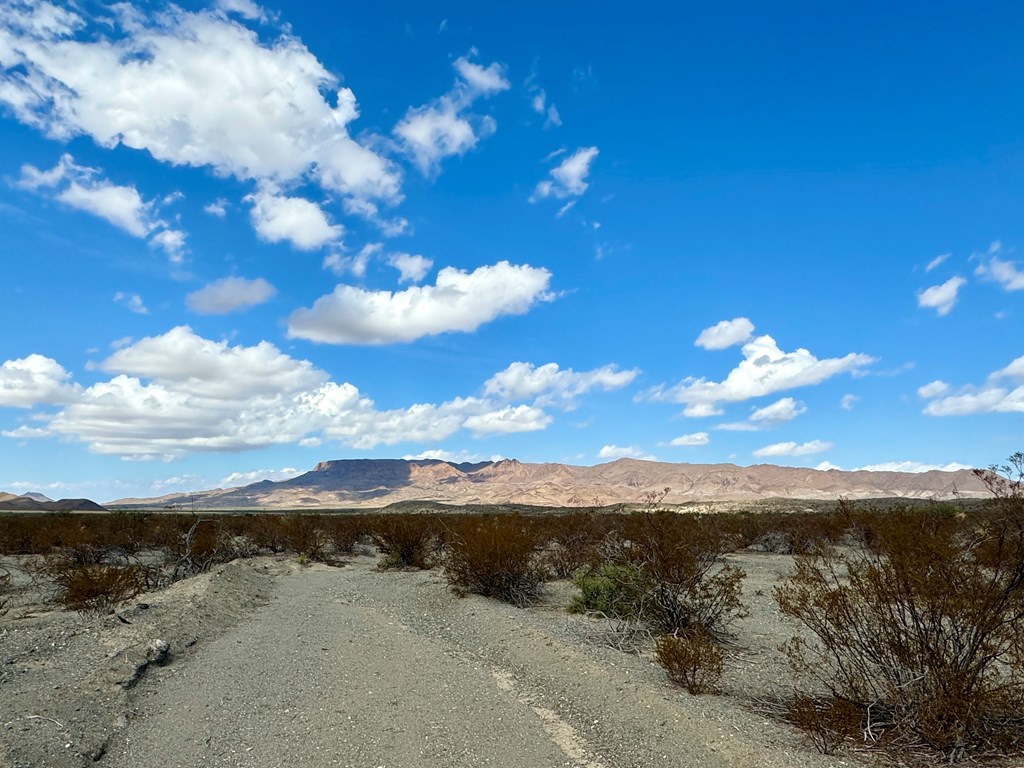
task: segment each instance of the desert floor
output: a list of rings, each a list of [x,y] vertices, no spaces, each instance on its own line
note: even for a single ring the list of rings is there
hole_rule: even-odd
[[[670,684],[648,653],[625,653],[608,644],[614,637],[603,622],[565,612],[574,589],[566,581],[553,584],[542,604],[523,610],[477,596],[458,598],[450,593],[440,571],[380,572],[368,552],[339,567],[296,565],[294,559],[264,558],[234,562],[139,599],[120,616],[88,617],[30,606],[15,607],[0,623],[0,766],[15,768],[95,765],[122,768],[193,766],[270,767],[570,766],[586,768],[749,766],[753,768],[858,765],[859,756],[820,756],[799,733],[758,713],[755,699],[786,684],[788,670],[776,646],[795,631],[778,617],[770,590],[791,567],[790,557],[747,552],[731,558],[748,572],[743,594],[752,614],[740,623],[719,695],[692,696]],[[170,647],[167,659],[152,641],[160,639]]]

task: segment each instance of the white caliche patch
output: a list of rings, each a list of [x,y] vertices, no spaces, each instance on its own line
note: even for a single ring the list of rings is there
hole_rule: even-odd
[[[92,452],[134,459],[169,459],[196,452],[231,452],[283,444],[316,445],[332,440],[360,449],[403,443],[437,443],[462,430],[475,437],[521,433],[545,429],[553,420],[539,405],[482,397],[459,397],[440,403],[417,403],[404,408],[378,410],[373,401],[348,382],[336,383],[308,361],[290,357],[266,341],[249,347],[208,340],[182,325],[160,336],[148,337],[121,348],[93,368],[111,376],[86,388],[70,383],[70,375],[54,361],[37,355],[0,365],[0,405],[26,408],[54,403],[65,407],[55,414],[41,412],[30,414],[47,434],[86,443]]]
[[[667,444],[671,446],[683,446],[688,447],[708,445],[710,441],[708,433],[704,432],[696,432],[698,433],[687,434],[674,438]]]
[[[614,365],[608,365],[587,371],[577,372],[572,369],[561,369],[557,363],[549,363],[539,366],[525,362],[514,362],[487,380],[484,385],[484,393],[505,400],[533,400],[535,404],[543,406],[556,405],[571,411],[579,397],[593,390],[610,391],[619,389],[631,383],[639,373],[639,369],[621,370]]]
[[[724,349],[748,341],[752,335],[754,328],[753,324],[747,317],[740,317],[732,320],[723,320],[712,326],[703,330],[695,341],[696,346],[711,350]]]
[[[212,282],[186,296],[186,305],[193,311],[200,314],[213,315],[225,314],[255,306],[267,301],[276,294],[276,290],[269,282],[262,278],[250,279],[239,277],[227,277]]]
[[[335,344],[382,344],[411,341],[426,336],[456,331],[469,332],[501,316],[525,314],[535,303],[553,300],[554,295],[548,290],[551,274],[547,269],[501,262],[491,266],[483,266],[469,273],[449,266],[439,271],[434,285],[415,286],[396,292],[368,290],[348,285],[338,285],[332,293],[318,299],[310,309],[302,308],[292,313],[288,323],[288,337]]]
[[[550,197],[561,199],[580,196],[585,192],[589,185],[586,179],[590,172],[591,164],[599,153],[598,147],[592,147],[578,148],[573,154],[563,160],[560,164],[550,171],[550,178],[539,182],[530,198],[530,203]]]
[[[0,365],[0,406],[27,408],[42,404],[61,404],[74,398],[78,393],[79,388],[71,382],[71,374],[53,359],[35,353],[24,358],[9,360]]]
[[[620,446],[613,444],[606,444],[597,453],[597,459],[607,459],[614,460],[624,458],[630,458],[651,461],[655,461],[656,457],[635,446]]]
[[[116,292],[113,298],[114,302],[123,304],[132,312],[137,314],[148,315],[149,311],[140,295],[136,293]]]
[[[398,252],[389,255],[388,264],[400,272],[399,283],[407,282],[418,283],[424,279],[434,265],[432,260],[421,255]]]
[[[54,168],[44,171],[29,164],[22,165],[18,186],[37,192],[51,195],[60,202],[104,220],[134,237],[142,239],[150,237],[150,244],[162,248],[174,264],[181,262],[185,249],[185,233],[171,227],[156,215],[157,201],[145,201],[135,186],[115,184],[102,177],[99,170],[76,164],[71,154],[63,154]],[[0,77],[0,87],[4,83]]]
[[[827,451],[834,446],[831,442],[816,440],[803,443],[798,443],[790,441],[771,444],[755,450],[752,454],[756,457],[795,457],[813,455]]]
[[[402,150],[406,152],[424,175],[436,172],[445,157],[462,155],[475,147],[479,139],[493,134],[497,125],[492,117],[475,115],[468,110],[478,98],[485,98],[509,89],[511,85],[505,77],[502,66],[496,62],[484,67],[461,57],[454,62],[458,78],[452,90],[430,104],[410,109],[395,127],[393,132]]]
[[[660,385],[642,394],[640,399],[686,404],[684,415],[693,417],[721,414],[720,404],[742,401],[800,387],[815,385],[840,374],[860,371],[875,361],[873,357],[859,353],[851,353],[839,358],[818,359],[806,349],[798,349],[793,352],[782,352],[772,337],[764,335],[751,340],[742,346],[743,360],[720,382],[690,377],[671,387]]]
[[[348,125],[359,116],[355,96],[349,88],[337,88],[338,80],[285,28],[276,39],[265,41],[244,22],[254,18],[233,8],[240,21],[218,8],[191,12],[173,5],[151,12],[123,5],[101,19],[89,19],[46,3],[15,2],[0,18],[0,99],[20,121],[62,141],[83,134],[105,148],[120,145],[147,151],[157,160],[174,165],[209,167],[220,175],[281,184],[308,180],[348,197],[393,201],[399,199],[400,175],[389,161],[350,137]],[[90,21],[100,21],[101,34],[95,35]],[[323,92],[335,89],[330,103]]]
[[[252,224],[258,236],[263,240],[270,243],[287,242],[298,250],[314,250],[332,244],[339,243],[344,233],[344,228],[338,224],[332,224],[321,207],[307,199],[282,195],[266,186],[246,198],[252,205],[250,216]]]
[[[943,388],[935,386],[944,382],[934,382],[918,390],[918,394],[926,398],[932,398],[922,411],[929,416],[960,416],[984,413],[1024,413],[1024,355],[1015,359],[1005,367],[990,374],[983,385],[965,387],[950,395],[952,388],[947,385]]]
[[[220,480],[218,486],[222,488],[238,487],[269,480],[275,482],[291,479],[305,473],[305,470],[289,467],[278,469],[260,469],[241,472],[233,472]]]
[[[967,281],[963,278],[956,276],[941,284],[932,286],[919,292],[917,296],[919,307],[934,309],[939,316],[945,316],[952,310],[956,302],[959,290]]]

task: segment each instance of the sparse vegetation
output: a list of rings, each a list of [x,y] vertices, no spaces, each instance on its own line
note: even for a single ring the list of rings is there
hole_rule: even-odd
[[[431,551],[435,536],[434,523],[430,516],[415,514],[391,514],[377,517],[371,522],[370,535],[382,556],[377,566],[383,570],[404,568],[426,569],[431,567]]]
[[[517,606],[526,606],[539,596],[543,580],[542,572],[537,560],[537,554],[543,540],[540,530],[536,523],[520,515],[494,515],[490,516],[474,516],[455,521],[451,527],[444,567],[446,577],[456,593],[463,594],[470,592],[499,599]]]
[[[658,638],[656,644],[656,656],[659,663],[665,670],[670,681],[685,688],[691,694],[696,695],[712,691],[722,675],[724,656],[722,649],[709,634],[699,628],[676,635],[664,635]]]

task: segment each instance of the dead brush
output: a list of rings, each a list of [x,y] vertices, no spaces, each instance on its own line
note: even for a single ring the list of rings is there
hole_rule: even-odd
[[[427,569],[431,567],[431,551],[435,536],[432,519],[427,515],[407,514],[385,514],[373,519],[370,525],[370,536],[382,555],[377,567],[382,570],[404,568]]]
[[[862,742],[863,735],[871,732],[870,719],[865,720],[867,714],[863,708],[854,703],[836,696],[820,699],[805,695],[799,695],[784,703],[784,718],[804,732],[818,751],[827,755],[835,754],[847,743]]]
[[[842,553],[828,546],[796,559],[795,571],[774,593],[782,614],[800,621],[813,637],[793,639],[783,646],[795,673],[864,713],[884,713],[885,724],[872,735],[894,747],[928,748],[952,762],[974,755],[1006,750],[1018,754],[1024,751],[1024,724],[1019,714],[1024,704],[1024,516],[1003,513],[965,523],[943,510],[897,510],[887,513],[885,525],[876,527],[870,549]],[[816,723],[833,717],[820,709],[817,721],[805,716],[801,721],[820,731]]]
[[[685,688],[692,696],[713,691],[723,672],[724,653],[712,637],[702,630],[698,629],[674,635],[663,635],[657,638],[655,649],[657,661],[664,668],[670,681]]]
[[[444,563],[445,575],[452,589],[458,594],[474,593],[493,598],[521,607],[533,602],[542,594],[543,572],[537,560],[537,553],[545,538],[536,524],[521,515],[468,516],[452,524],[447,554]]]
[[[108,612],[121,603],[134,597],[145,589],[145,579],[140,569],[135,566],[113,566],[88,564],[86,565],[71,565],[54,576],[59,589],[57,601],[70,611],[103,613]]]

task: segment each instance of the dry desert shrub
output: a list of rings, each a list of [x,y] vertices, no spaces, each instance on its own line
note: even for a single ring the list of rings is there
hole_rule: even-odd
[[[384,514],[371,520],[369,533],[374,543],[380,551],[382,557],[378,564],[379,569],[395,569],[406,568],[427,569],[431,567],[431,552],[435,536],[433,520],[426,514]]]
[[[861,706],[840,697],[815,698],[805,695],[799,695],[785,703],[785,718],[805,733],[819,752],[828,755],[834,754],[848,742],[856,742],[864,733],[866,712]],[[870,722],[866,725],[870,731]]]
[[[492,515],[467,517],[451,521],[447,553],[444,563],[445,575],[453,590],[460,594],[473,593],[498,599],[519,606],[528,605],[540,595],[543,579],[543,572],[537,561],[537,553],[544,540],[544,535],[536,524],[521,515]]]
[[[139,594],[145,587],[145,577],[137,566],[112,566],[88,564],[84,565],[70,566],[55,575],[55,579],[59,587],[58,602],[67,609],[83,612],[107,612],[119,604]]]
[[[325,534],[335,555],[352,554],[357,544],[367,533],[369,525],[365,516],[359,515],[334,515],[325,519]]]
[[[797,559],[794,573],[774,592],[781,611],[809,629],[811,638],[796,637],[784,646],[795,671],[829,692],[831,697],[871,713],[876,725],[873,735],[895,746],[925,747],[941,753],[951,762],[968,755],[993,751],[1020,751],[1024,734],[1024,543],[1024,515],[1006,512],[964,521],[944,510],[894,510],[875,528],[870,548],[843,552],[827,546]],[[831,720],[830,710],[818,708],[818,722]]]
[[[665,670],[670,681],[685,688],[691,694],[696,695],[712,691],[721,677],[723,670],[724,653],[715,640],[704,631],[698,629],[674,635],[663,635],[657,638],[655,649],[658,662]]]
[[[608,515],[599,515],[592,512],[572,512],[567,514],[556,515],[546,519],[543,526],[549,546],[543,556],[544,566],[554,579],[568,578],[581,569],[597,567],[602,560],[599,550],[601,543],[610,531],[614,530],[616,521]]]

